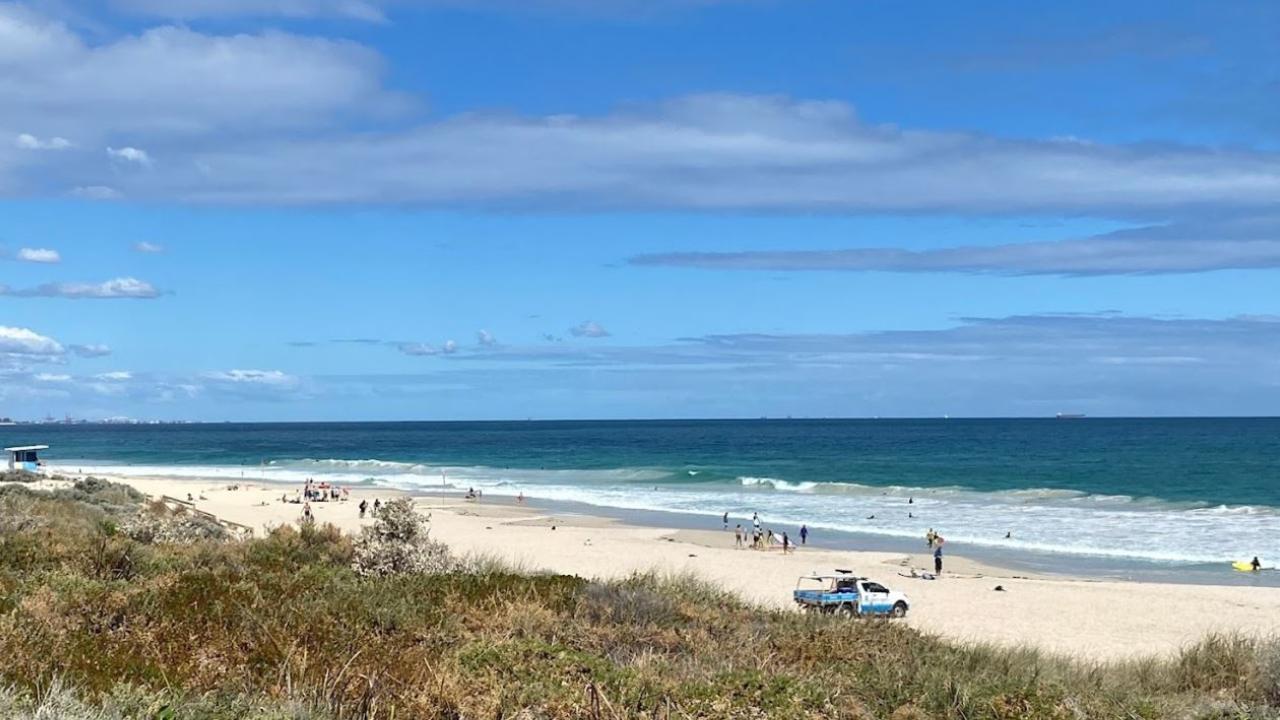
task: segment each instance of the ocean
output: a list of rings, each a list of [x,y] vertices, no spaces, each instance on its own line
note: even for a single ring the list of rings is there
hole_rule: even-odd
[[[464,491],[471,486],[491,495],[517,495],[630,511],[659,511],[710,524],[725,511],[740,521],[758,511],[767,526],[793,530],[805,522],[818,538],[825,533],[917,542],[930,527],[945,535],[952,547],[1077,559],[1098,558],[1167,565],[1223,567],[1230,560],[1260,556],[1269,565],[1280,559],[1280,419],[1083,419],[582,421],[34,426],[0,427],[3,444],[49,443],[45,461],[68,470],[300,482],[309,477],[345,484]]]

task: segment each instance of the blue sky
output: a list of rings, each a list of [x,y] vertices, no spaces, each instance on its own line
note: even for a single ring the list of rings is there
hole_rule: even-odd
[[[1260,2],[884,3],[814,0],[113,0],[0,2],[0,393],[0,415],[226,420],[993,415],[1275,414],[1280,400],[1280,99],[1280,6]]]

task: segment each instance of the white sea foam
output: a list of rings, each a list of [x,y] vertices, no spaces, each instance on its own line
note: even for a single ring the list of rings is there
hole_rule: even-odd
[[[716,517],[725,512],[743,519],[758,511],[767,527],[794,527],[806,522],[813,531],[834,530],[919,539],[929,527],[941,532],[958,552],[968,545],[1130,559],[1185,562],[1220,562],[1259,555],[1266,561],[1280,557],[1280,513],[1274,507],[1205,505],[1117,495],[1091,495],[1069,490],[1037,488],[989,492],[956,487],[929,488],[872,486],[853,483],[823,483],[744,476],[731,483],[707,483],[652,468],[623,468],[608,470],[514,469],[477,466],[440,466],[379,460],[305,459],[244,466],[87,465],[63,467],[64,471],[139,476],[170,476],[224,480],[237,479],[303,483],[309,476],[340,484],[372,484],[407,489],[463,489],[473,486],[495,495],[524,495],[625,509],[663,511]]]

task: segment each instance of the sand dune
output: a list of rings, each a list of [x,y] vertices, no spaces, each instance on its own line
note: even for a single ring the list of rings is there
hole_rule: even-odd
[[[1098,661],[1168,654],[1212,631],[1280,635],[1280,588],[1188,585],[1034,577],[979,565],[949,554],[946,576],[937,582],[900,577],[910,566],[924,568],[928,556],[804,549],[792,554],[734,549],[731,531],[689,531],[629,526],[605,519],[579,515],[561,515],[487,499],[477,502],[441,497],[420,497],[416,502],[432,519],[433,535],[458,551],[489,554],[536,569],[607,579],[642,571],[689,572],[716,583],[754,603],[781,608],[792,608],[790,594],[798,575],[841,567],[875,578],[909,594],[913,607],[906,622],[921,630],[956,640],[1030,646]],[[231,491],[225,481],[114,477],[152,496],[195,497],[197,508],[262,531],[299,520],[300,506],[280,503],[281,495],[296,489],[251,482]],[[353,532],[372,520],[359,520],[356,506],[361,498],[391,498],[396,491],[354,488],[350,502],[312,503],[317,519]]]

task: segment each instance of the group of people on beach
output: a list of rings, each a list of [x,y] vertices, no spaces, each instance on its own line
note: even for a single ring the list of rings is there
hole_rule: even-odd
[[[788,554],[794,551],[795,546],[787,532],[778,533],[770,529],[762,528],[758,513],[753,513],[752,520],[752,529],[750,533],[750,548],[756,550],[768,550],[780,545],[784,554]],[[746,547],[747,533],[741,524],[737,524],[735,528],[735,547],[740,549]],[[799,530],[799,536],[802,545],[807,543],[809,531],[806,525],[802,525]],[[722,518],[723,527],[727,530],[730,522],[729,513],[725,512]]]
[[[281,502],[285,503],[302,504],[311,502],[346,501],[350,499],[349,489],[332,485],[328,483],[316,483],[312,478],[308,478],[300,492],[296,493],[291,500],[287,493],[282,495]]]

